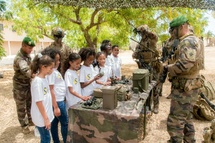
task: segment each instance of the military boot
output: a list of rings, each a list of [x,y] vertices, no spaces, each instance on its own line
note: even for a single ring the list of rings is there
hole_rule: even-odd
[[[154,111],[153,109],[154,114],[158,114],[159,110],[158,111],[158,107],[154,107]]]
[[[22,127],[22,132],[25,134],[29,134],[30,132],[30,130],[28,126],[24,126],[26,127]]]
[[[34,126],[34,122],[33,124],[32,120],[29,120],[28,126]]]

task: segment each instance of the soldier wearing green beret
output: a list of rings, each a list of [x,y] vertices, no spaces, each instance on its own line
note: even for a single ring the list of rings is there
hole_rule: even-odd
[[[167,121],[167,130],[170,136],[169,143],[182,143],[180,142],[189,143],[195,143],[195,131],[194,126],[192,122],[193,114],[192,116],[193,106],[196,101],[198,97],[198,90],[201,86],[199,71],[203,68],[202,62],[201,49],[200,43],[198,38],[190,32],[189,27],[188,19],[183,16],[179,16],[171,21],[170,26],[174,31],[176,37],[179,38],[180,43],[177,48],[177,52],[174,53],[176,58],[174,63],[164,66],[164,69],[168,71],[169,79],[172,84],[171,88],[171,92],[169,96],[171,100],[170,112]]]
[[[20,49],[16,55],[14,60],[13,67],[14,71],[13,82],[13,96],[16,103],[16,104],[18,119],[21,125],[23,133],[25,134],[30,133],[29,127],[27,126],[32,125],[33,125],[31,118],[30,112],[31,102],[31,95],[30,90],[31,74],[30,69],[31,59],[30,54],[32,51],[35,45],[34,41],[30,38],[29,37],[25,37],[22,42],[22,45]]]
[[[49,47],[54,48],[60,51],[61,53],[61,63],[64,63],[64,62],[68,57],[71,52],[72,54],[72,49],[64,44],[62,41],[65,35],[64,31],[60,28],[58,27],[56,27],[52,29],[52,35],[54,39],[54,42],[52,43],[51,44]],[[63,64],[62,64],[58,67],[60,68],[58,69],[61,73],[64,78],[63,68]]]

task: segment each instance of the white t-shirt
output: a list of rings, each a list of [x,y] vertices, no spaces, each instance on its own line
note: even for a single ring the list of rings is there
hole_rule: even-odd
[[[111,76],[111,68],[105,65],[104,67],[100,67],[100,70],[98,66],[97,66],[94,68],[96,75],[102,72],[105,74],[99,79],[96,81],[99,81],[103,83],[107,82],[108,80]],[[103,85],[95,83],[95,88],[101,88]]]
[[[91,65],[88,67],[84,65],[82,65],[80,71],[80,82],[82,83],[92,80],[94,78],[95,74],[93,66]],[[95,81],[92,82],[92,83],[87,86],[83,88],[82,89],[82,95],[84,96],[88,96],[92,94],[95,87]]]
[[[106,59],[105,64],[107,66],[112,67],[113,63],[112,58],[111,60],[111,55],[108,55]]]
[[[110,58],[111,56],[111,60],[113,64],[112,65],[113,75],[117,77],[117,78],[121,78],[121,68],[122,62],[120,58],[119,57],[115,57],[111,54]]]
[[[46,113],[50,122],[54,119],[54,115],[52,105],[52,100],[49,86],[48,82],[46,78],[41,78],[37,76],[33,79],[33,80],[31,84],[31,94],[32,98],[31,111],[32,120],[35,125],[39,127],[43,127],[45,126],[43,117],[39,110],[38,105],[37,107],[36,102],[42,101],[42,103],[44,107]]]
[[[79,94],[81,95],[81,88],[78,75],[77,72],[77,71],[69,69],[66,72],[64,77],[65,79],[67,89],[66,100],[67,105],[67,109],[73,105],[79,102],[80,100],[81,102],[81,99],[77,97],[70,93],[69,88],[67,87],[72,87],[74,91],[75,91]]]
[[[59,101],[64,101],[66,94],[66,87],[65,82],[60,72],[56,69],[55,68],[51,75],[46,76],[46,77],[48,81],[49,85],[54,85],[54,90],[57,103]]]

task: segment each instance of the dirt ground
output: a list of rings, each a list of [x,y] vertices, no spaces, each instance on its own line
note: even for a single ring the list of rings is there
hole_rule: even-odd
[[[31,133],[25,136],[22,132],[17,119],[16,108],[12,93],[12,78],[13,74],[12,65],[6,65],[0,67],[0,72],[4,72],[4,78],[0,78],[0,129],[0,143],[35,143],[39,142],[39,138],[34,136],[34,127],[31,127]],[[166,98],[170,92],[170,82],[165,82],[163,89],[163,95],[160,99],[160,103],[159,114],[153,115],[150,119],[149,123],[147,124],[148,132],[146,138],[140,143],[166,143],[169,138],[166,127],[166,122],[169,111],[170,105],[170,100]],[[215,73],[214,75],[215,67],[215,47],[205,47],[205,70],[202,71],[202,73],[206,78],[209,81],[215,86]],[[132,51],[123,51],[119,54],[122,59],[123,66],[122,67],[122,71],[124,75],[131,76],[134,69],[138,68],[135,63],[131,57]],[[194,122],[196,131],[196,135],[197,143],[201,143],[203,139],[202,135],[204,127],[208,127],[211,123],[207,121],[200,121],[194,119]]]

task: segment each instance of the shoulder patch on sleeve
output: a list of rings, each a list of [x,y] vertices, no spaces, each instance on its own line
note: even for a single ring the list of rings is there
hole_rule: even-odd
[[[184,51],[185,53],[185,54],[188,59],[188,60],[193,61],[197,60],[196,59],[196,50],[194,49],[188,48]]]

